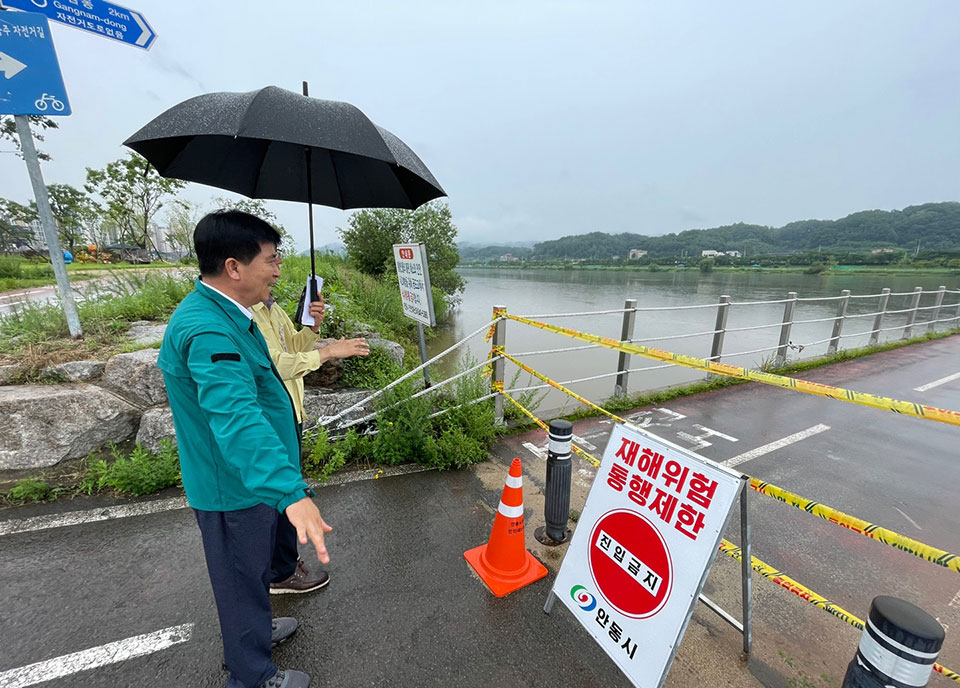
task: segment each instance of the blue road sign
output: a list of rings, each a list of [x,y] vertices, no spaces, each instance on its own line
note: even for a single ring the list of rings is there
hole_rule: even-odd
[[[63,116],[70,115],[71,111],[47,18],[41,14],[4,11],[0,13],[0,114]]]
[[[31,12],[40,12],[52,20],[104,37],[109,38],[136,47],[149,50],[156,38],[156,34],[140,13],[104,0],[3,0],[3,5]]]

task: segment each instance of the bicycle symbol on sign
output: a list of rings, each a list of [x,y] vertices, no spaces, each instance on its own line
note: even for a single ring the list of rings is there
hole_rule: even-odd
[[[36,100],[34,104],[38,110],[45,111],[49,105],[54,111],[61,112],[65,109],[65,104],[54,96],[46,93],[43,93],[41,97]]]

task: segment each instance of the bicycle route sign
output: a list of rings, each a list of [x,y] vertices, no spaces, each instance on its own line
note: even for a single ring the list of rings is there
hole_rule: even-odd
[[[739,474],[640,429],[622,424],[616,425],[552,590],[636,687],[655,688],[662,686],[716,553],[729,515],[741,487]]]
[[[141,13],[104,0],[4,0],[3,4],[29,12],[38,12],[57,22],[138,48],[149,50],[158,36]]]
[[[41,13],[0,11],[0,114],[62,116],[70,115],[71,111],[47,18]]]

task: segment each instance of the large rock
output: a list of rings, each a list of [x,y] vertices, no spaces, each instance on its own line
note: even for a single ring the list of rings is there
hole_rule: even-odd
[[[134,343],[141,344],[150,344],[162,341],[167,325],[166,323],[155,324],[144,321],[138,321],[133,323],[127,332],[127,336],[132,339]]]
[[[158,406],[146,410],[142,415],[136,441],[149,451],[154,453],[158,451],[161,439],[170,439],[176,447],[176,438],[172,415],[169,406]]]
[[[304,428],[308,429],[314,427],[318,418],[333,416],[356,403],[360,402],[371,394],[371,390],[355,389],[340,390],[318,389],[305,389],[304,406],[305,413]],[[370,402],[347,415],[344,420],[350,420],[362,417],[372,411],[374,403]]]
[[[49,467],[66,459],[79,458],[112,442],[121,442],[129,438],[136,430],[139,413],[135,407],[107,391],[93,385],[80,383],[67,385],[0,386],[0,469],[24,469]]]
[[[94,380],[100,377],[103,373],[106,365],[100,361],[72,361],[47,367],[42,370],[44,375],[55,377],[72,382],[80,382]]]
[[[20,366],[14,364],[12,365],[0,365],[0,385],[5,385],[10,384],[11,380],[20,372]]]
[[[336,385],[342,377],[344,368],[344,363],[343,359],[329,359],[322,364],[320,368],[307,374],[304,378],[304,383],[305,387],[316,387],[327,388]],[[325,338],[317,341],[315,349],[322,349],[338,341],[337,339],[329,338]]]
[[[100,384],[116,392],[140,407],[147,407],[168,402],[161,371],[156,365],[159,349],[144,349],[134,352],[116,355],[108,360]]]

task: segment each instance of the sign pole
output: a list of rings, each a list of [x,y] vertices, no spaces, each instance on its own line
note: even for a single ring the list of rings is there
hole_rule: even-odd
[[[417,323],[419,339],[419,348],[422,364],[426,364],[427,360],[427,355],[424,330],[422,322]],[[431,383],[428,371],[428,367],[424,367],[423,371],[426,389],[427,388],[431,387]]]
[[[81,327],[66,269],[55,222],[50,205],[46,187],[43,180],[41,170],[27,115],[16,115],[15,119],[22,150],[35,196],[40,220],[48,247],[62,305],[71,337],[79,339],[82,335]]]

